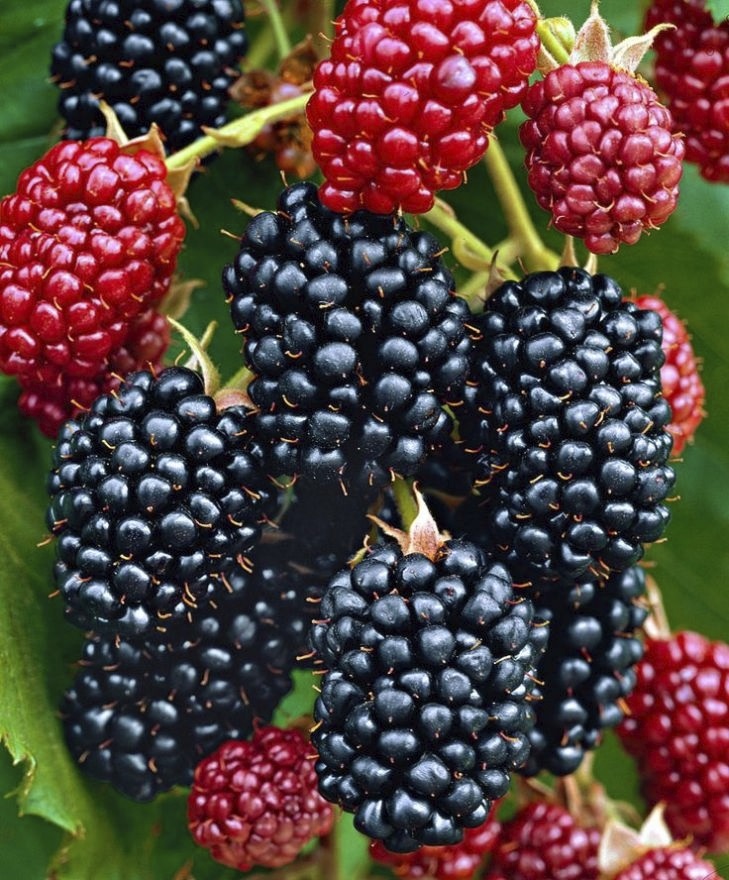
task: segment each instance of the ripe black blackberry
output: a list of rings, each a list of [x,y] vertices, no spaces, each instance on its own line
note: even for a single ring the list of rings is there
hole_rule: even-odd
[[[362,210],[346,218],[321,206],[315,185],[306,182],[287,188],[279,199],[277,212],[264,212],[251,219],[235,261],[224,269],[223,281],[235,328],[244,335],[246,360],[255,375],[248,390],[259,411],[255,418],[258,435],[267,448],[270,471],[277,475],[302,475],[317,480],[342,483],[347,490],[385,486],[394,474],[413,475],[431,448],[445,441],[452,422],[441,406],[459,392],[467,373],[471,344],[466,325],[471,316],[466,302],[455,295],[452,277],[440,260],[441,245],[428,233],[413,231],[400,217],[375,215]]]
[[[84,772],[97,779],[111,783],[117,790],[136,801],[145,801],[175,785],[190,785],[195,765],[227,739],[247,739],[255,721],[267,722],[291,686],[290,672],[294,661],[288,621],[296,614],[293,600],[256,576],[237,571],[229,576],[232,592],[190,622],[176,623],[162,639],[129,641],[118,637],[94,635],[86,643],[76,680],[64,696],[61,711],[68,748]]]
[[[412,549],[405,552],[393,542],[377,546],[352,569],[340,572],[330,583],[321,604],[321,618],[312,629],[312,643],[327,671],[313,712],[317,725],[311,738],[319,753],[317,768],[321,795],[355,814],[355,827],[395,852],[409,852],[423,845],[450,845],[462,840],[463,830],[484,823],[492,802],[506,793],[511,771],[525,763],[529,747],[527,732],[534,720],[531,705],[534,667],[546,637],[546,626],[535,624],[531,602],[516,598],[507,570],[469,542],[450,541],[440,545],[431,558]]]
[[[275,503],[277,494],[261,468],[259,452],[248,436],[246,412],[240,406],[218,411],[214,400],[204,393],[202,377],[190,370],[174,366],[157,375],[144,371],[131,374],[116,392],[100,396],[82,418],[65,423],[59,434],[49,481],[48,526],[57,537],[56,585],[67,605],[68,618],[80,627],[127,637],[141,637],[170,625],[173,620],[190,616],[217,595],[225,593],[230,571],[247,564],[245,556],[258,541],[261,526]]]
[[[544,769],[558,776],[570,774],[578,768],[586,752],[600,745],[604,729],[618,725],[624,717],[624,702],[636,684],[636,665],[643,655],[642,641],[636,636],[648,613],[647,605],[640,601],[646,592],[645,575],[641,567],[633,566],[625,571],[613,574],[604,582],[588,582],[571,588],[552,589],[534,596],[536,615],[549,621],[553,637],[539,663],[537,673],[542,699],[533,706],[536,716],[535,726],[529,733],[531,748],[528,762],[521,772],[530,776]]]
[[[660,368],[663,362],[661,316],[624,300],[616,281],[572,267],[553,272],[534,273],[521,281],[504,283],[494,294],[476,323],[482,335],[474,355],[474,372],[458,415],[463,446],[472,453],[475,482],[483,497],[480,531],[489,534],[496,549],[510,562],[515,579],[562,578],[572,581],[588,572],[598,578],[630,567],[643,555],[643,544],[660,539],[670,516],[663,503],[674,483],[674,473],[666,463],[671,449],[670,408],[661,395]]]
[[[113,107],[127,135],[136,136],[145,133],[154,121],[161,129],[171,152],[179,149],[202,135],[201,126],[219,127],[225,123],[229,88],[240,72],[235,68],[247,49],[243,4],[238,0],[70,0],[67,7],[63,37],[53,50],[50,72],[60,88],[59,111],[66,124],[62,135],[68,139],[83,139],[105,133],[104,119],[99,109],[99,99]]]

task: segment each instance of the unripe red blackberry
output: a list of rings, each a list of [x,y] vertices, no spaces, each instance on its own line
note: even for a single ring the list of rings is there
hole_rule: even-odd
[[[313,153],[326,179],[321,191],[322,203],[333,210],[349,213],[361,208],[386,215],[398,209],[419,214],[432,208],[436,190],[456,188],[464,181],[466,170],[477,162],[486,150],[489,133],[503,118],[505,110],[517,105],[524,93],[530,74],[534,71],[539,43],[534,10],[523,0],[472,0],[457,3],[429,0],[349,0],[336,22],[331,57],[320,62],[314,73],[314,93],[307,107],[307,117],[314,132]]]
[[[642,793],[649,804],[665,803],[665,820],[675,838],[690,837],[695,845],[717,852],[729,852],[729,644],[711,641],[699,634],[686,631],[669,638],[650,638],[646,644],[645,656],[638,666],[637,686],[627,702],[629,713],[618,730],[623,746],[637,761]]]
[[[664,22],[675,25],[660,32],[655,39],[655,85],[665,98],[673,116],[675,130],[684,136],[687,161],[697,164],[703,177],[710,181],[729,182],[729,106],[727,102],[727,83],[729,79],[729,24],[727,20],[715,21],[704,0],[652,0],[646,14],[646,27],[652,27]]]
[[[714,865],[700,858],[688,848],[677,845],[649,850],[615,876],[612,880],[720,880]]]
[[[239,0],[147,0],[138,3],[127,0],[69,0],[62,39],[53,49],[51,72],[60,89],[58,109],[65,122],[64,137],[74,140],[104,134],[104,119],[98,106],[101,99],[112,107],[129,137],[141,136],[154,122],[160,127],[171,152],[179,149],[202,135],[201,126],[219,127],[225,123],[229,88],[238,74],[236,67],[247,47],[243,6]]]
[[[188,824],[195,842],[208,849],[215,860],[240,871],[246,871],[255,866],[274,868],[289,864],[312,838],[328,834],[334,822],[334,810],[317,792],[311,745],[301,730],[270,727],[257,728],[250,741],[227,741],[197,766],[188,802]]]
[[[20,412],[36,421],[44,434],[55,439],[63,422],[87,410],[98,396],[116,389],[126,375],[136,370],[147,369],[157,372],[163,368],[162,360],[170,342],[169,323],[164,315],[151,309],[136,318],[129,326],[127,336],[122,346],[110,353],[107,366],[93,379],[72,378],[60,373],[53,385],[22,377],[20,383],[22,390],[18,402]]]
[[[232,591],[191,621],[174,624],[163,636],[157,633],[149,640],[130,640],[114,636],[93,635],[85,645],[79,673],[65,695],[61,708],[67,745],[82,771],[97,779],[111,783],[117,790],[136,801],[146,801],[175,785],[190,785],[196,764],[226,740],[249,737],[255,723],[268,722],[282,698],[291,689],[291,671],[294,661],[288,622],[298,613],[292,597],[257,575],[231,572],[229,583]]]
[[[614,253],[622,243],[635,244],[643,232],[662,226],[676,207],[684,150],[683,139],[672,131],[672,116],[645,81],[604,61],[584,61],[557,67],[530,86],[521,106],[529,119],[520,127],[520,138],[527,151],[528,182],[541,206],[550,213],[553,225],[563,233],[584,239],[587,248],[597,254]]]
[[[644,295],[634,300],[640,309],[652,309],[661,315],[663,326],[663,338],[662,345],[666,359],[661,370],[661,379],[664,395],[671,407],[672,417],[668,429],[673,438],[673,454],[678,456],[692,439],[705,414],[703,408],[705,392],[697,361],[686,326],[668,307],[663,300],[656,296]]]
[[[258,541],[261,526],[275,503],[276,493],[262,470],[259,451],[250,438],[246,411],[240,406],[218,411],[214,400],[205,394],[201,377],[186,368],[168,368],[156,377],[145,370],[131,375],[115,392],[100,396],[82,418],[65,424],[59,435],[48,485],[50,500],[46,521],[57,539],[56,584],[67,606],[68,619],[84,628],[136,637],[167,627],[175,619],[192,617],[217,596],[224,594],[230,571],[246,564],[245,556]]]
[[[539,662],[536,675],[540,683],[541,700],[534,703],[536,722],[529,734],[531,748],[528,763],[522,772],[528,776],[544,770],[561,777],[577,770],[587,752],[601,745],[604,730],[620,723],[625,715],[625,698],[631,694],[636,682],[636,665],[644,652],[637,633],[648,613],[647,604],[641,601],[645,594],[645,575],[641,568],[634,566],[624,572],[614,573],[602,583],[593,581],[573,586],[553,585],[540,594],[536,583],[530,593],[539,617],[549,621],[550,633],[554,634]]]
[[[249,224],[234,262],[224,269],[223,281],[235,327],[244,336],[246,361],[255,376],[247,389],[258,410],[254,417],[257,436],[267,452],[269,471],[275,475],[295,475],[369,492],[391,482],[393,474],[413,475],[431,448],[445,441],[453,424],[442,406],[459,393],[467,374],[471,344],[467,328],[471,313],[465,301],[455,295],[453,278],[440,260],[441,246],[430,234],[413,231],[400,217],[380,217],[362,210],[345,219],[321,206],[314,185],[306,182],[289,187],[281,194],[277,211],[258,214]]]
[[[670,408],[661,394],[660,369],[665,358],[661,349],[661,316],[624,299],[619,285],[611,278],[565,267],[556,272],[536,273],[502,285],[487,302],[485,311],[473,321],[482,337],[475,347],[472,379],[467,386],[465,404],[457,410],[463,447],[473,456],[475,484],[482,497],[477,530],[509,564],[516,580],[602,578],[635,564],[642,557],[644,544],[660,539],[670,516],[663,503],[673,487],[674,473],[667,464],[672,438],[665,429],[670,420]]]
[[[465,829],[463,839],[460,843],[448,846],[424,846],[415,852],[405,854],[390,852],[379,840],[370,843],[370,855],[376,861],[388,866],[398,877],[411,878],[426,878],[426,880],[469,880],[474,877],[479,867],[498,839],[501,825],[493,816],[493,810],[485,822],[478,827]]]
[[[598,880],[598,848],[600,840],[599,829],[580,826],[568,811],[555,804],[540,802],[523,807],[512,820],[504,824],[492,854],[489,872],[485,876],[485,880]]]
[[[41,384],[56,388],[74,379],[97,380],[129,336],[131,323],[158,303],[168,290],[186,229],[176,210],[176,197],[167,182],[164,161],[145,149],[128,156],[114,140],[98,137],[81,143],[66,141],[58,144],[20,175],[16,192],[0,201],[0,369],[36,387]]]
[[[490,561],[474,544],[448,540],[431,559],[419,552],[404,553],[395,543],[379,545],[351,569],[342,571],[330,581],[312,632],[312,644],[327,669],[314,713],[317,726],[311,738],[319,753],[317,765],[320,791],[327,799],[354,813],[355,827],[395,852],[411,852],[423,845],[452,845],[462,841],[464,830],[484,824],[492,802],[507,793],[511,771],[524,763],[528,755],[527,731],[532,724],[533,668],[546,638],[546,627],[535,624],[531,602],[515,597],[507,569]]]

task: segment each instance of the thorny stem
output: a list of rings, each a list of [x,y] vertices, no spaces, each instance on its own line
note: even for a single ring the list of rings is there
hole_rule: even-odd
[[[521,246],[520,255],[527,270],[532,271],[558,268],[560,257],[544,245],[532,221],[512,170],[499,143],[492,138],[484,158],[510,233],[510,237],[516,240]]]
[[[495,261],[495,252],[458,220],[452,208],[437,198],[434,207],[423,216],[425,220],[450,237],[454,253],[457,258],[465,267],[475,271],[483,271],[489,268]],[[516,276],[499,263],[499,267],[505,277],[516,280]]]
[[[236,119],[216,131],[216,136],[206,135],[196,140],[184,148],[169,156],[166,161],[168,170],[184,168],[196,160],[206,157],[226,145],[241,147],[252,142],[266,125],[303,111],[310,96],[310,92],[304,92],[296,97],[261,108]]]
[[[291,53],[291,45],[278,4],[278,0],[256,0],[265,10],[269,20],[277,48],[280,61],[285,58]]]

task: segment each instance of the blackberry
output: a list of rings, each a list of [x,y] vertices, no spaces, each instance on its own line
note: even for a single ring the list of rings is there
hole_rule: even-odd
[[[474,480],[483,497],[479,531],[490,535],[494,546],[510,563],[515,579],[601,577],[629,568],[643,556],[643,545],[661,538],[670,516],[663,503],[674,483],[674,472],[666,463],[671,450],[670,408],[661,393],[660,370],[664,357],[661,348],[661,315],[624,300],[619,285],[611,278],[565,267],[555,272],[539,272],[499,287],[476,322],[482,336],[474,356],[474,372],[458,415],[463,446],[473,455]]]
[[[291,615],[291,598],[261,586],[261,582],[238,570],[230,574],[231,593],[190,622],[179,623],[169,630],[165,639],[131,640],[105,635],[94,635],[86,642],[76,679],[64,697],[61,710],[68,747],[84,773],[111,784],[120,792],[137,801],[146,801],[174,785],[190,785],[196,764],[226,740],[248,738],[256,721],[268,722],[281,699],[291,688],[292,646],[284,623]]]
[[[641,568],[634,566],[607,579],[604,583],[590,582],[569,589],[551,590],[534,598],[536,613],[550,622],[550,631],[555,634],[539,663],[537,673],[543,700],[534,705],[536,724],[529,734],[531,749],[528,762],[522,772],[527,776],[545,770],[559,776],[571,774],[579,767],[586,752],[600,745],[604,729],[620,724],[624,717],[625,698],[629,696],[636,684],[636,665],[643,655],[642,643],[636,636],[648,613],[647,606],[640,601],[645,593],[645,574]]]
[[[276,475],[300,475],[325,482],[341,482],[348,491],[382,487],[392,480],[392,474],[413,475],[431,448],[443,442],[451,430],[451,420],[441,407],[466,379],[471,344],[466,326],[471,316],[466,302],[455,295],[453,278],[440,260],[441,245],[429,233],[413,231],[400,217],[357,212],[347,219],[321,206],[314,184],[304,183],[287,188],[279,199],[277,211],[260,213],[249,223],[235,261],[224,269],[223,282],[235,327],[245,338],[245,356],[254,376],[248,390],[259,411],[255,417],[257,434],[267,448],[270,471]]]
[[[275,492],[261,469],[257,447],[248,439],[246,412],[238,406],[218,412],[214,400],[205,394],[201,377],[188,369],[175,367],[164,370],[156,377],[146,370],[131,374],[117,391],[98,397],[84,417],[66,423],[60,431],[49,481],[48,526],[56,536],[55,583],[67,605],[68,618],[79,627],[137,638],[166,627],[174,620],[190,616],[224,591],[231,571],[247,563],[245,557],[260,537],[260,528],[275,501]]]
[[[202,135],[201,126],[219,127],[225,123],[229,88],[239,74],[235,67],[247,49],[243,4],[237,0],[79,0],[71,0],[67,6],[63,36],[53,49],[50,74],[60,87],[58,109],[65,122],[63,137],[72,141],[103,134],[106,126],[98,105],[101,99],[111,106],[130,138],[145,133],[154,122],[161,128],[170,151],[179,149]]]
[[[511,770],[524,764],[529,754],[527,732],[532,723],[533,668],[546,636],[546,627],[535,625],[532,603],[515,597],[508,571],[471,543],[450,540],[441,546],[432,560],[420,552],[404,552],[394,543],[378,545],[351,570],[341,571],[330,583],[321,604],[321,618],[312,629],[312,643],[328,670],[313,714],[317,725],[311,739],[320,754],[317,766],[321,795],[355,814],[355,827],[397,853],[413,851],[422,845],[452,845],[462,840],[464,830],[485,822],[492,802],[507,792]]]

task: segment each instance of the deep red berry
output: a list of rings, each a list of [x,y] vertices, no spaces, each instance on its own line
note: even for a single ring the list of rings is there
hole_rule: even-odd
[[[209,849],[213,858],[230,867],[245,871],[254,865],[272,868],[283,866],[294,860],[304,845],[313,837],[328,834],[334,819],[332,808],[318,793],[311,745],[300,731],[269,726],[257,730],[250,741],[228,741],[197,766],[188,804],[188,825],[196,843]]]
[[[646,17],[646,27],[652,27],[663,22],[676,25],[659,33],[652,44],[656,52],[655,82],[658,89],[665,97],[674,119],[675,129],[685,134],[686,160],[697,164],[703,177],[711,181],[729,182],[729,21],[715,22],[704,0],[653,0]]]
[[[668,639],[648,640],[644,657],[638,667],[638,684],[627,702],[630,714],[617,730],[625,749],[636,758],[643,796],[652,805],[665,801],[665,821],[676,839],[691,836],[695,844],[715,852],[729,851],[729,644],[712,642],[701,635],[686,631]]]
[[[370,854],[373,859],[388,866],[399,877],[441,880],[466,880],[473,877],[486,854],[491,851],[499,835],[500,825],[493,815],[493,811],[485,823],[475,828],[465,828],[463,840],[458,844],[447,846],[424,846],[412,853],[393,853],[384,846],[381,841],[372,841],[370,845]]]
[[[667,427],[673,437],[673,454],[678,455],[693,437],[704,416],[705,389],[700,375],[697,361],[686,326],[667,306],[658,296],[643,295],[636,300],[636,305],[642,309],[653,309],[661,315],[663,326],[662,346],[666,359],[661,369],[661,379],[664,397],[668,400],[672,411],[672,421]]]
[[[349,0],[337,24],[330,58],[319,63],[314,74],[315,91],[307,107],[308,120],[314,132],[313,153],[326,179],[320,193],[322,203],[330,209],[347,213],[362,207],[383,215],[399,208],[419,214],[432,207],[436,190],[456,188],[464,181],[465,173],[485,153],[489,132],[502,120],[505,110],[519,104],[535,66],[539,44],[534,11],[524,0]]]
[[[166,181],[164,161],[144,149],[128,156],[114,140],[98,137],[85,142],[60,142],[20,175],[16,193],[0,201],[0,369],[35,384],[57,385],[60,379],[93,379],[106,369],[115,351],[126,341],[132,320],[158,302],[168,290],[186,228],[176,211],[176,198]]]
[[[567,810],[557,805],[542,802],[531,804],[524,808],[509,822],[505,824],[493,852],[491,866],[485,880],[598,880],[598,862],[597,857],[600,834],[598,828],[582,828]]]
[[[644,232],[664,224],[676,206],[684,152],[683,140],[672,132],[672,116],[645,82],[600,60],[558,67],[530,87],[521,106],[529,118],[520,128],[520,138],[527,151],[528,182],[541,206],[551,214],[554,226],[562,232],[583,239],[593,253],[614,253],[621,243],[634,244]]]
[[[88,408],[98,396],[116,389],[125,376],[138,369],[150,369],[154,372],[162,368],[164,355],[169,345],[170,339],[169,325],[164,315],[151,309],[133,320],[129,326],[127,337],[121,346],[111,353],[104,368],[93,378],[76,378],[60,373],[54,382],[45,383],[34,378],[20,377],[21,393],[17,404],[22,414],[36,421],[41,431],[48,437],[55,438],[61,425],[66,419],[73,418]]]
[[[718,880],[718,875],[714,866],[710,863],[700,859],[690,850],[680,846],[653,849],[643,855],[619,873],[613,880]]]

